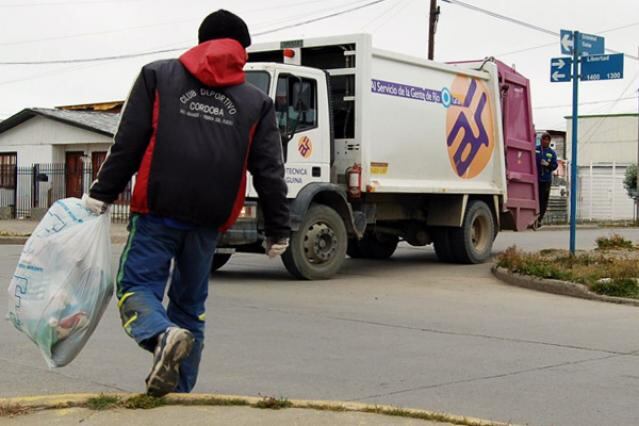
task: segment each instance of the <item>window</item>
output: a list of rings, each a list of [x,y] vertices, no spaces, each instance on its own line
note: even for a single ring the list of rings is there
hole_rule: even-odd
[[[279,77],[276,91],[275,104],[277,120],[280,129],[289,132],[293,130],[297,133],[317,127],[317,84],[316,80],[298,77],[286,74]]]
[[[16,185],[16,175],[17,153],[0,153],[0,188],[14,189]]]
[[[96,178],[100,168],[102,164],[105,160],[107,155],[107,151],[96,151],[91,153],[92,165],[92,180],[94,181]]]
[[[262,91],[267,94],[269,93],[270,79],[270,73],[263,71],[248,71],[245,73],[247,81],[255,86]]]

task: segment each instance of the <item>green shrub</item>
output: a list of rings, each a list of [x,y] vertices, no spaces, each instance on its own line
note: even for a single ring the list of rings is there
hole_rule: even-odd
[[[623,249],[632,249],[634,246],[632,241],[626,239],[622,236],[618,234],[613,234],[608,237],[601,237],[597,238],[596,242],[598,250]]]
[[[597,293],[610,296],[623,297],[639,297],[639,286],[634,278],[619,278],[608,281],[596,283],[591,286],[591,290]]]

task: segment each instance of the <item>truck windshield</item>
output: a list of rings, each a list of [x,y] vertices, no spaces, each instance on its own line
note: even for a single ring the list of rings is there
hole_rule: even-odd
[[[268,95],[270,83],[270,74],[265,71],[248,71],[244,74],[246,74],[246,81],[252,84],[262,91]]]

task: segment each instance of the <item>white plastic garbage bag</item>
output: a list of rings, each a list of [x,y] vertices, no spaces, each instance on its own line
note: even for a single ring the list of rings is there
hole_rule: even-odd
[[[72,361],[81,350],[96,327],[113,293],[112,254],[110,236],[110,214],[96,215],[85,208],[79,198],[68,198],[56,202],[48,211],[25,245],[9,287],[9,308],[8,319],[38,346],[50,367],[61,367]]]

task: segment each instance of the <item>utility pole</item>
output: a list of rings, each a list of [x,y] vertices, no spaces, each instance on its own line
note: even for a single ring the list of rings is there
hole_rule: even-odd
[[[578,89],[580,76],[579,73],[579,65],[581,53],[581,35],[579,31],[573,31],[573,54],[572,63],[573,67],[572,76],[573,91],[572,108],[572,123],[571,162],[571,178],[570,201],[570,255],[574,257],[576,248],[576,221],[577,199],[577,177],[578,167],[577,154],[578,132]]]
[[[434,48],[435,42],[434,38],[436,31],[437,22],[439,17],[440,9],[437,5],[437,0],[430,0],[429,23],[428,49],[428,59],[433,61],[434,57]]]

